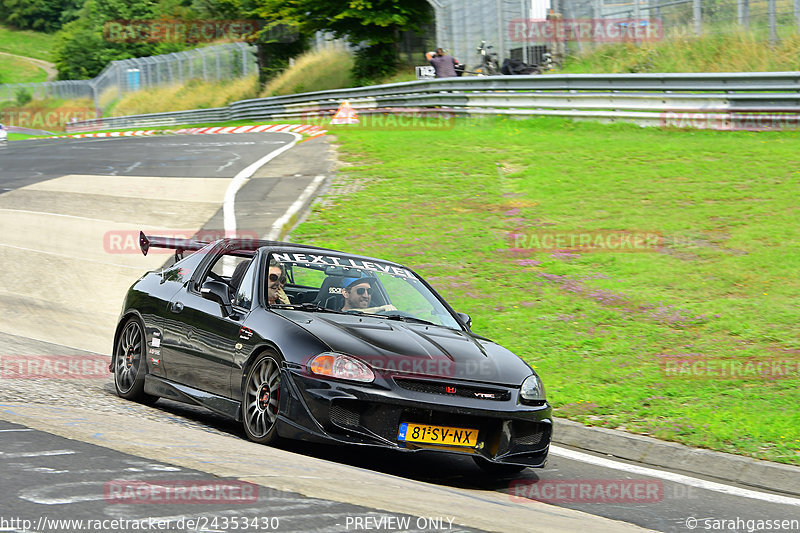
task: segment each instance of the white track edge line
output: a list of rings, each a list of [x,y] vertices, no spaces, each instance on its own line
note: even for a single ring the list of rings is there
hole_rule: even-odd
[[[237,227],[235,211],[235,203],[236,193],[244,184],[258,169],[277,156],[295,146],[302,137],[300,134],[288,133],[294,137],[293,141],[269,153],[265,156],[248,166],[237,174],[232,180],[225,193],[223,208],[223,224],[226,237],[235,237]]]
[[[303,192],[281,217],[275,221],[266,237],[266,240],[277,240],[280,236],[281,231],[284,225],[289,221],[291,217],[301,209],[304,204],[315,192],[325,178],[325,175],[317,175],[311,183],[305,188]]]
[[[740,497],[750,498],[783,505],[800,506],[800,499],[737,487],[684,475],[620,462],[555,446],[550,446],[550,454],[606,468],[614,469],[640,475],[650,476],[703,489]]]

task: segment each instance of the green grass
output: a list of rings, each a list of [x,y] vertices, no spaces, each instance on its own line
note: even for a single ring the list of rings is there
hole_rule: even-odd
[[[0,51],[21,56],[50,61],[54,42],[54,35],[31,31],[23,31],[13,30],[0,25]],[[0,56],[0,84],[42,82],[47,80],[47,73],[41,68],[23,59],[6,56]]]
[[[52,54],[54,46],[55,38],[54,34],[48,34],[39,32],[24,30],[14,30],[0,25],[0,52],[5,52],[17,55],[48,61],[52,61]]]
[[[800,132],[759,133],[667,130],[544,119],[460,123],[446,131],[373,131],[344,126],[336,129],[345,173],[327,197],[293,233],[293,240],[397,260],[414,268],[430,281],[456,309],[471,314],[476,332],[497,340],[532,364],[542,376],[558,416],[605,427],[620,428],[690,445],[800,465],[799,371],[778,379],[689,379],[667,376],[660,365],[664,355],[718,359],[753,357],[779,361],[800,359],[800,284],[798,280],[800,229]],[[662,250],[643,253],[512,253],[514,234],[532,235],[544,231],[624,230],[660,231],[667,243]]]
[[[0,56],[0,83],[30,83],[47,81],[47,73],[41,68],[30,62],[20,58],[5,56]]]

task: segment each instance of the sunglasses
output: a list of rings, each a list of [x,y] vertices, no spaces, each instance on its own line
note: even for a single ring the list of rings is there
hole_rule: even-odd
[[[366,292],[366,294],[371,296],[373,289],[371,288],[365,288],[361,288],[355,289],[355,291],[358,295],[363,296]]]
[[[274,282],[278,281],[282,284],[286,284],[286,276],[284,275],[279,276],[276,274],[269,274],[269,280],[270,282]]]

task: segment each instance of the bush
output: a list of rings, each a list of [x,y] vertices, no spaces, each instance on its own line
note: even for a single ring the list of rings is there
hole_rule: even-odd
[[[394,43],[377,43],[361,49],[356,53],[355,64],[353,68],[353,77],[357,85],[370,85],[375,83],[379,80],[386,78],[394,74],[397,69],[397,54]]]
[[[24,88],[19,88],[16,92],[16,102],[17,106],[22,107],[31,102],[33,98],[30,92],[29,92]]]

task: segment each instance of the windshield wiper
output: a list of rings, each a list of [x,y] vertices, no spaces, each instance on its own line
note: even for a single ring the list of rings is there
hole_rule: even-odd
[[[371,316],[384,317],[390,319],[403,321],[420,323],[428,325],[439,325],[432,322],[412,316],[403,315],[397,314],[377,314]]]

